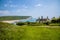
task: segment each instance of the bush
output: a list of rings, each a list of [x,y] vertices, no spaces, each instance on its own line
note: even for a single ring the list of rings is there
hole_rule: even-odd
[[[26,24],[22,22],[21,22],[15,24],[21,26],[24,25]]]
[[[50,23],[51,22],[46,22],[43,24],[49,25]]]
[[[60,23],[60,19],[55,19],[57,20],[51,20],[51,23]]]
[[[27,23],[28,26],[31,22],[28,22],[27,20],[26,24]]]
[[[42,23],[30,22],[29,26],[40,26],[45,25],[43,26],[47,25]]]

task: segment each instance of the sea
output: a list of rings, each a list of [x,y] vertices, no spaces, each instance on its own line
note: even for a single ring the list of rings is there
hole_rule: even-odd
[[[30,18],[26,19],[23,19],[18,22],[36,22],[36,18]]]

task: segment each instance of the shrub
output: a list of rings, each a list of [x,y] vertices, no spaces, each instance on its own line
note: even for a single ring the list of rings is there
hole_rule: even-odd
[[[26,22],[28,26],[31,22]]]
[[[15,24],[21,26],[24,25],[26,24],[22,22],[21,22]]]
[[[50,23],[51,22],[46,22],[43,24],[49,25]]]

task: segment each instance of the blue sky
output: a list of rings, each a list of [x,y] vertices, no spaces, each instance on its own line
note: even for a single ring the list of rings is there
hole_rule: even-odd
[[[51,18],[54,16],[56,17],[60,16],[60,0],[0,0],[0,16],[10,16],[8,15],[15,16],[13,15],[18,16],[31,16],[36,18],[42,16],[47,17],[48,15],[50,19]]]

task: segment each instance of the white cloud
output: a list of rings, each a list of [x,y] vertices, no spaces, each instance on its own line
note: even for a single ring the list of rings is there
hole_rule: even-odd
[[[36,4],[35,7],[41,7],[43,5],[41,4]]]
[[[13,7],[14,8],[18,6],[16,5],[8,4],[4,4],[4,7]]]
[[[0,10],[0,14],[9,14],[11,12],[7,10],[2,10],[4,11]]]
[[[17,7],[17,5],[10,5],[10,7]]]

